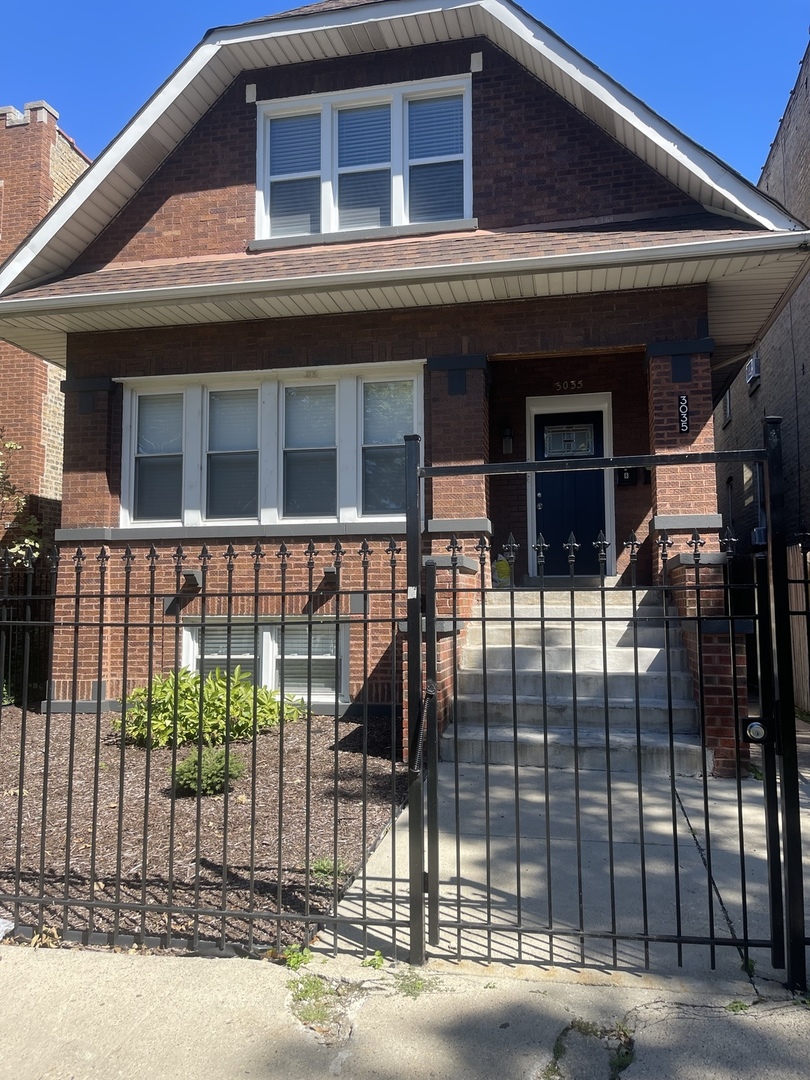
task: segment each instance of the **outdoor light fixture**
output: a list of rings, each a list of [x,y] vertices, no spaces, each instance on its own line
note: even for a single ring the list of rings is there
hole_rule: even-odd
[[[505,455],[511,455],[513,452],[513,434],[511,426],[505,425],[502,429],[502,453]]]

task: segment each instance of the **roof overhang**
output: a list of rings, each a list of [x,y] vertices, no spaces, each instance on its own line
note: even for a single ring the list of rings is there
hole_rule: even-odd
[[[55,277],[64,272],[123,207],[242,71],[355,55],[375,51],[482,37],[490,39],[612,136],[698,202],[716,212],[772,230],[796,230],[804,227],[769,197],[673,127],[545,27],[508,0],[383,0],[338,10],[303,12],[210,31],[188,58],[159,89],[0,270],[0,295]]]
[[[720,388],[753,349],[810,266],[810,231],[799,233],[756,233],[732,239],[489,261],[416,266],[280,278],[88,292],[62,296],[32,297],[21,294],[0,300],[0,337],[56,363],[65,363],[67,334],[434,307],[438,306],[705,285],[708,295],[710,332],[715,341],[716,390]]]

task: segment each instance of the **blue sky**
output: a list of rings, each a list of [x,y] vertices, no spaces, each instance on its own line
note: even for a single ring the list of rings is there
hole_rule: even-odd
[[[795,80],[807,42],[810,7],[805,0],[773,0],[766,4],[750,0],[547,0],[524,0],[523,7],[680,129],[756,182]],[[154,91],[188,55],[210,27],[241,22],[296,6],[294,0],[277,4],[270,0],[195,0],[194,4],[149,0],[119,6],[106,0],[41,0],[24,15],[18,4],[15,18],[4,20],[0,50],[0,104],[21,108],[25,102],[45,98],[60,114],[60,125],[90,157],[98,155]],[[38,35],[36,48],[31,49],[32,35]]]

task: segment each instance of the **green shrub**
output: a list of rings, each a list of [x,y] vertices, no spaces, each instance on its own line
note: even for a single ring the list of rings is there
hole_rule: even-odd
[[[250,674],[237,666],[229,676],[218,668],[209,674],[201,685],[200,675],[185,668],[154,677],[150,687],[137,688],[126,698],[126,715],[123,720],[124,734],[138,745],[160,747],[189,744],[201,740],[207,746],[222,746],[228,733],[232,739],[252,738],[254,731],[254,699],[255,703],[255,731],[268,731],[280,723],[281,707],[278,693],[263,687],[254,687]],[[303,700],[287,697],[284,706],[284,719],[290,721],[298,719],[303,711]],[[122,716],[116,716],[112,722],[117,731],[122,731]]]
[[[176,795],[197,795],[199,778],[199,792],[204,795],[213,795],[222,794],[231,782],[239,779],[245,772],[246,764],[240,756],[232,752],[229,754],[226,772],[226,756],[224,747],[217,748],[203,747],[198,761],[198,752],[191,752],[177,767],[175,775],[174,790]]]

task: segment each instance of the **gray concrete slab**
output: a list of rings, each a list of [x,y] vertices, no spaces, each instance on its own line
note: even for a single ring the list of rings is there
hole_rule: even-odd
[[[624,1051],[628,1080],[759,1077],[763,1080],[789,1080],[805,1076],[810,1010],[772,983],[751,981],[739,972],[732,978],[616,973],[436,961],[418,971],[386,962],[379,971],[350,958],[316,959],[296,974],[271,963],[242,959],[222,960],[67,949],[51,950],[0,946],[0,1080],[167,1080],[185,1075],[200,1080],[306,1080],[336,1076],[354,1080],[433,1080],[463,1077],[467,1080],[597,1080],[608,1075],[613,1054]],[[321,1011],[304,1011],[313,1001],[326,1002]]]
[[[439,763],[440,941],[429,947],[430,956],[613,967],[669,974],[679,965],[698,974],[714,966],[730,975],[740,968],[744,956],[735,942],[741,937],[768,939],[770,928],[762,787],[761,782],[688,778],[644,777],[640,787],[634,778],[584,770],[577,780],[571,772]],[[341,916],[383,920],[394,911],[402,926],[397,936],[397,955],[407,955],[408,885],[408,817],[406,811],[367,865],[365,887],[358,884],[342,902]],[[716,937],[717,947],[654,942],[645,948],[641,935]],[[383,927],[369,928],[364,946],[394,954]],[[757,948],[749,954],[759,972],[782,977],[770,968],[770,950]],[[341,949],[363,945],[363,931],[347,926],[340,929]],[[628,937],[614,946],[610,937],[615,931]],[[593,935],[580,943],[579,927]],[[549,925],[558,933],[550,943]]]

